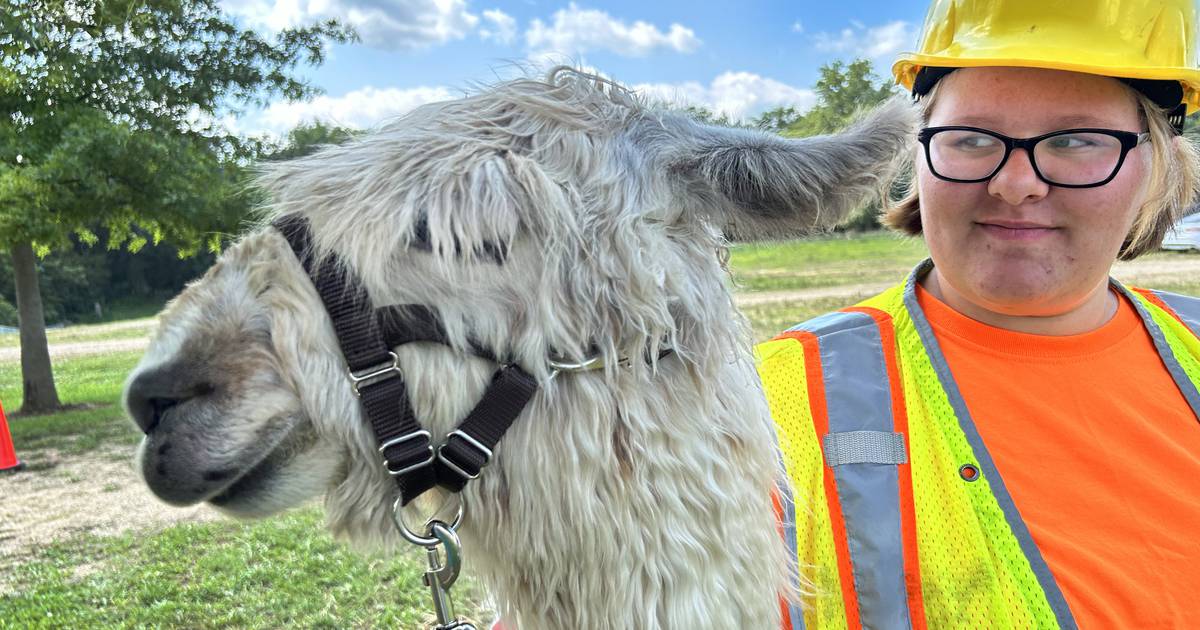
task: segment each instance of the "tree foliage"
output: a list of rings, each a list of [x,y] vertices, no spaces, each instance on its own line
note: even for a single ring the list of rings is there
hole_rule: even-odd
[[[684,114],[696,121],[705,124],[727,127],[746,127],[744,123],[734,120],[726,112],[714,112],[702,106],[690,105],[683,109]]]
[[[272,42],[227,20],[214,0],[0,0],[0,167],[0,249],[14,242],[35,242],[41,250],[67,244],[70,233],[89,242],[97,225],[107,229],[116,243],[138,248],[148,239],[169,239],[193,250],[204,244],[208,229],[225,223],[233,163],[244,154],[242,141],[224,132],[214,121],[249,104],[263,104],[272,97],[303,98],[316,91],[291,72],[297,63],[321,63],[327,41],[347,41],[353,35],[334,21],[281,33]]]
[[[792,106],[782,106],[766,111],[753,120],[753,126],[759,129],[776,133],[782,133],[802,117],[803,113]]]
[[[77,111],[61,129],[56,142],[39,155],[14,166],[0,160],[0,232],[6,242],[34,242],[42,252],[70,244],[71,235],[88,244],[95,244],[97,229],[107,231],[109,247],[124,245],[135,252],[149,240],[158,242],[166,238],[181,245],[185,254],[195,252],[200,247],[217,248],[221,229],[234,224],[245,209],[237,194],[240,166],[212,150],[204,140],[185,134],[171,135],[136,129],[128,124],[111,122],[100,111]],[[13,151],[8,147],[0,147],[0,151]]]
[[[875,75],[870,62],[864,59],[857,59],[847,64],[839,60],[821,67],[820,76],[814,88],[819,102],[793,125],[786,130],[787,134],[802,136],[832,133],[844,127],[857,113],[875,106],[890,98],[895,92],[890,81],[883,80]]]
[[[177,242],[185,253],[219,245],[221,227],[231,227],[247,201],[238,195],[238,159],[246,157],[247,145],[216,124],[220,117],[279,96],[298,100],[316,91],[292,72],[298,63],[321,64],[327,41],[350,41],[354,34],[332,20],[306,28],[285,30],[269,40],[228,20],[215,0],[0,0],[0,249],[11,253],[21,327],[24,411],[48,411],[59,406],[49,362],[35,257],[75,241],[94,245],[100,231],[109,235],[109,246],[137,250],[148,241]]]
[[[754,120],[755,127],[793,137],[802,137],[833,133],[845,127],[859,112],[870,109],[886,100],[896,93],[890,82],[879,78],[874,72],[870,60],[857,59],[848,63],[838,60],[820,67],[820,76],[814,88],[817,98],[816,104],[807,111],[802,112],[791,106],[780,107],[765,112]]]
[[[290,130],[286,138],[280,147],[270,150],[263,151],[263,159],[272,161],[292,159],[308,155],[327,145],[338,145],[361,135],[361,131],[324,123],[319,120],[307,123],[303,123]]]
[[[276,93],[291,101],[311,95],[313,88],[289,72],[299,62],[315,65],[323,63],[325,41],[348,41],[354,35],[332,20],[308,28],[285,30],[272,42],[225,19],[216,0],[2,0],[0,18],[0,52],[2,56],[0,101],[22,121],[33,125],[69,105],[84,105],[147,127],[196,130],[206,128],[188,123],[197,112],[211,116],[230,104],[266,104]]]

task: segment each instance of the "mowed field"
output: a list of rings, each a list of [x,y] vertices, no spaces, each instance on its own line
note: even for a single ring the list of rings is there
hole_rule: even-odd
[[[155,322],[151,318],[99,325],[70,327],[49,332],[60,396],[78,408],[52,415],[8,419],[18,455],[27,465],[23,472],[0,474],[0,629],[81,627],[254,628],[419,628],[432,621],[426,588],[420,582],[424,558],[407,548],[394,555],[354,552],[325,533],[317,504],[262,521],[234,522],[203,506],[181,509],[161,505],[138,483],[131,464],[138,435],[117,404],[124,378],[137,361]],[[811,316],[850,305],[901,279],[927,254],[921,241],[880,234],[737,248],[730,257],[739,302],[759,341]],[[1117,267],[1113,273],[1122,281],[1200,296],[1200,254],[1156,253]],[[17,335],[0,335],[0,400],[11,414],[22,399]],[[452,590],[458,611],[484,624],[492,617],[485,593],[469,575]]]

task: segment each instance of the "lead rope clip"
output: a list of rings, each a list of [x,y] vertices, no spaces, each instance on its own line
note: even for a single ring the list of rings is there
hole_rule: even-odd
[[[458,619],[454,614],[449,591],[459,576],[462,564],[461,544],[455,530],[461,524],[463,510],[461,502],[452,524],[432,519],[427,521],[424,536],[418,535],[409,528],[402,518],[400,499],[396,500],[393,511],[393,519],[397,527],[406,540],[425,549],[428,567],[423,577],[424,584],[429,588],[437,623],[432,630],[476,630],[475,626],[468,622]]]

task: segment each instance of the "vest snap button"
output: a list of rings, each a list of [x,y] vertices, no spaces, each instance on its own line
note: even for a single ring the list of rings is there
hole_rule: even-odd
[[[965,464],[960,467],[959,472],[960,476],[965,480],[969,482],[976,481],[980,475],[979,469],[974,464]]]

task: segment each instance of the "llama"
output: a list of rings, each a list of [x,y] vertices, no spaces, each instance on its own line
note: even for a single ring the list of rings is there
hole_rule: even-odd
[[[470,351],[480,346],[519,365],[538,382],[537,392],[500,443],[482,475],[461,492],[466,513],[460,530],[466,562],[496,598],[502,616],[524,630],[568,628],[778,628],[778,598],[795,588],[770,497],[781,478],[773,428],[754,369],[748,325],[734,307],[724,255],[729,241],[791,238],[835,222],[881,186],[914,131],[911,107],[892,101],[842,134],[791,141],[753,130],[712,127],[645,103],[612,82],[562,67],[544,78],[511,80],[461,100],[427,105],[364,137],[293,161],[266,166],[260,182],[271,197],[267,218],[306,218],[317,259],[332,253],[360,279],[374,305],[423,304],[440,318],[448,344],[412,343],[395,348],[415,416],[437,444],[478,401],[496,366]],[[396,487],[380,463],[377,446],[353,392],[329,317],[306,273],[280,232],[264,223],[225,251],[214,266],[166,307],[151,345],[126,383],[126,407],[144,432],[137,464],[151,491],[173,506],[209,502],[235,516],[266,516],[323,494],[329,529],[360,545],[389,547],[399,540],[391,516]],[[603,369],[554,376],[547,358],[601,359]]]

